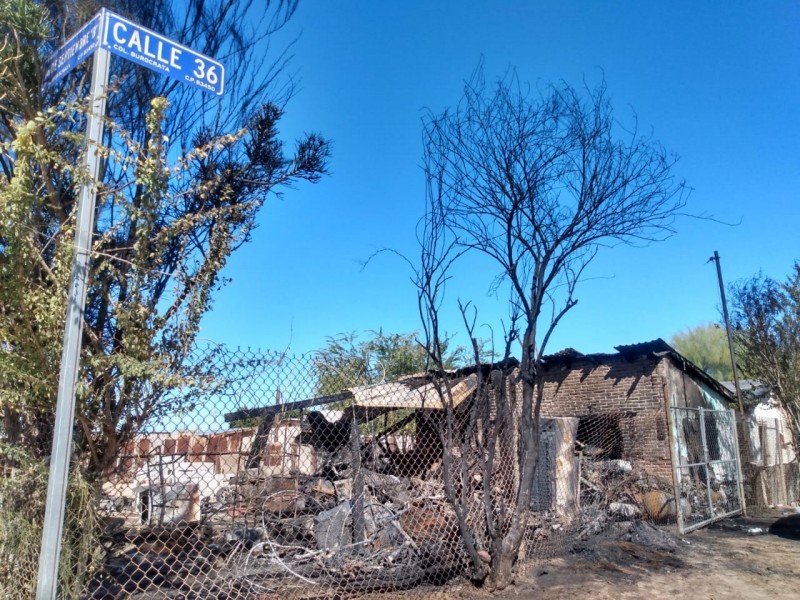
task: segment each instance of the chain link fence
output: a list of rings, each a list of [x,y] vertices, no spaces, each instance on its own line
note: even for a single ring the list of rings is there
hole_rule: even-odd
[[[106,558],[86,588],[86,598],[276,598],[343,597],[378,591],[391,591],[444,581],[464,571],[464,559],[442,483],[441,399],[430,386],[430,377],[424,373],[398,381],[364,385],[372,376],[347,363],[330,365],[317,356],[294,356],[214,346],[198,352],[197,363],[213,364],[219,376],[179,414],[165,415],[127,443],[102,488],[101,506],[106,519]],[[472,390],[455,375],[456,404],[466,400]]]
[[[510,528],[520,479],[518,458],[520,389],[515,361],[450,371],[443,374],[419,373],[388,382],[346,362],[330,364],[317,355],[298,356],[208,345],[197,349],[192,364],[214,377],[198,377],[191,389],[173,390],[164,405],[178,408],[157,415],[123,445],[115,463],[105,475],[98,495],[67,509],[66,547],[83,540],[82,552],[71,551],[62,571],[65,597],[91,599],[213,598],[217,599],[346,598],[372,593],[423,595],[428,586],[475,575],[477,562],[489,563],[492,539]],[[590,547],[596,540],[616,538],[654,545],[669,544],[652,524],[675,528],[682,516],[689,525],[734,512],[739,502],[731,412],[686,410],[672,417],[681,428],[686,459],[677,466],[677,483],[668,464],[657,468],[625,452],[620,431],[632,428],[625,413],[540,419],[539,460],[533,480],[519,559],[524,563]],[[797,464],[790,438],[780,422],[747,422],[748,443],[740,448],[747,502],[771,504],[797,501]],[[5,598],[33,598],[38,544],[35,514],[7,519],[0,526],[0,594]],[[46,468],[36,478],[5,466],[0,506],[43,492]]]

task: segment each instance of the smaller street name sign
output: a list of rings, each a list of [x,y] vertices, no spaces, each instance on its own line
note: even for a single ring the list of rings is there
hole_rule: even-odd
[[[109,11],[104,9],[104,22],[101,46],[113,53],[184,83],[192,85],[219,96],[223,95],[225,70],[222,64],[187,47],[177,43],[153,31],[132,22]]]
[[[101,11],[89,21],[54,53],[45,63],[43,67],[43,77],[42,90],[44,91],[50,88],[97,49],[100,43]]]

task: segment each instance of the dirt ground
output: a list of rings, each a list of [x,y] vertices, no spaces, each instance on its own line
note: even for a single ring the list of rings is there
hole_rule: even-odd
[[[452,600],[508,599],[527,600],[578,600],[584,598],[595,600],[639,599],[701,600],[746,599],[751,600],[800,599],[800,541],[780,537],[767,533],[769,525],[788,511],[772,510],[745,518],[730,519],[683,536],[675,536],[678,545],[676,551],[670,552],[617,540],[602,541],[590,549],[535,565],[517,578],[517,584],[501,593],[491,595],[466,585],[453,585],[442,596]],[[761,528],[764,533],[753,534],[754,528]]]

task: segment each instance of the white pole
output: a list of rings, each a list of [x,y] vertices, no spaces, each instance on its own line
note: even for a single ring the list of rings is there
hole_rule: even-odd
[[[76,384],[78,376],[88,272],[94,224],[95,199],[99,169],[98,148],[101,142],[105,112],[105,92],[108,80],[110,53],[101,47],[94,52],[91,83],[90,110],[87,120],[87,144],[84,167],[89,179],[81,187],[77,211],[75,238],[75,257],[68,294],[67,314],[61,363],[54,430],[38,574],[36,600],[56,600],[59,565],[74,421]]]

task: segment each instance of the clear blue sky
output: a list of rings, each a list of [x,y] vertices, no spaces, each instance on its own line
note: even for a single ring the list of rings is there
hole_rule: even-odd
[[[687,210],[742,224],[730,227],[703,220],[682,219],[673,239],[643,248],[619,247],[601,251],[578,291],[579,304],[565,319],[548,349],[571,346],[585,352],[610,351],[614,346],[663,337],[720,317],[716,270],[706,260],[718,249],[726,281],[739,279],[760,271],[782,279],[800,254],[800,2],[455,1],[302,2],[294,19],[274,47],[296,37],[294,67],[300,72],[300,91],[288,106],[281,132],[290,140],[307,131],[318,131],[333,140],[332,175],[316,185],[303,185],[267,202],[252,243],[236,252],[224,273],[234,281],[216,296],[215,309],[205,318],[201,337],[228,344],[306,352],[323,346],[326,336],[370,328],[402,333],[420,328],[409,266],[391,255],[381,255],[362,270],[362,262],[382,247],[416,257],[415,226],[424,206],[421,160],[421,117],[426,107],[438,111],[458,103],[464,83],[483,56],[487,78],[496,79],[512,65],[525,82],[597,82],[603,73],[618,117],[624,121],[636,111],[641,126],[681,157],[675,172],[694,188]],[[461,269],[450,287],[444,327],[454,334],[462,329],[454,308],[457,297],[472,301],[479,309],[479,321],[497,328],[506,311],[503,301],[487,295],[495,270],[477,259]]]

